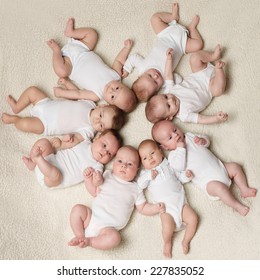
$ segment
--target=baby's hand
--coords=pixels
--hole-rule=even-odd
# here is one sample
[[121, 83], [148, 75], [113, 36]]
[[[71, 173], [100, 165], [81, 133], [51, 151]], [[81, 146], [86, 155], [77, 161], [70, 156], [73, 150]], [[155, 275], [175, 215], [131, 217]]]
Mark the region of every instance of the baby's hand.
[[57, 137], [53, 137], [55, 138], [50, 139], [51, 145], [56, 149], [60, 148], [61, 147], [61, 143], [62, 143], [61, 139]]
[[158, 211], [160, 214], [165, 213], [166, 209], [165, 204], [161, 202], [156, 204], [158, 208]]
[[192, 171], [188, 169], [185, 171], [185, 173], [186, 177], [190, 179], [191, 181], [194, 177], [194, 175]]
[[202, 145], [200, 146], [206, 145], [207, 142], [206, 139], [196, 136], [194, 138], [194, 142], [198, 145]]
[[67, 80], [64, 78], [59, 78], [58, 81], [58, 85], [64, 85], [65, 84]]
[[66, 134], [68, 135], [64, 135], [62, 140], [63, 142], [67, 142], [68, 144], [68, 142], [73, 143], [74, 141], [74, 134]]
[[228, 118], [228, 114], [221, 111], [219, 112], [218, 112], [216, 116], [217, 118], [217, 122], [223, 122], [227, 120]]
[[167, 59], [172, 60], [174, 51], [173, 50], [172, 48], [168, 48], [166, 52]]
[[64, 89], [60, 87], [55, 87], [53, 88], [55, 97], [62, 97], [62, 92]]
[[96, 185], [100, 185], [103, 181], [103, 177], [100, 171], [96, 170], [93, 170], [93, 184]]
[[124, 69], [122, 69], [122, 78], [124, 78], [128, 77], [129, 73]]
[[156, 170], [151, 170], [151, 177], [153, 181], [157, 176], [158, 174], [158, 171]]
[[186, 143], [183, 141], [184, 142], [179, 142], [177, 143], [177, 147], [180, 147], [185, 148], [186, 147]]
[[133, 40], [129, 39], [128, 39], [124, 41], [124, 45], [127, 49], [131, 49], [133, 45]]
[[83, 172], [83, 175], [85, 179], [88, 179], [92, 177], [94, 172], [94, 169], [91, 167], [86, 168]]

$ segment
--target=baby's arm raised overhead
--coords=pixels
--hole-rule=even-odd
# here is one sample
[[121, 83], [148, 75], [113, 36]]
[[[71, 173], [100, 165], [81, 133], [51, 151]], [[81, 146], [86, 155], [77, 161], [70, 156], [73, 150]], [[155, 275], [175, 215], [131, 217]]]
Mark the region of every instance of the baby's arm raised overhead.
[[205, 116], [207, 115], [198, 114], [198, 119], [197, 123], [202, 124], [212, 124], [216, 123], [225, 122], [228, 118], [228, 114], [221, 111], [216, 114], [217, 115]]
[[157, 214], [160, 213], [160, 214], [165, 213], [165, 204], [163, 203], [159, 203], [153, 204], [146, 202], [142, 203], [144, 204], [136, 205], [136, 209], [142, 214], [148, 216], [152, 216]]
[[165, 65], [165, 70], [164, 77], [165, 75], [165, 80], [169, 80], [173, 81], [174, 77], [173, 76], [173, 49], [171, 48], [169, 48], [166, 53], [166, 57], [167, 57]]
[[71, 148], [75, 146], [84, 140], [83, 136], [81, 134], [77, 133], [73, 134], [70, 134], [64, 135], [62, 139], [58, 138], [59, 137], [55, 137], [49, 140], [51, 141], [53, 147], [60, 150], [65, 149]]
[[96, 102], [97, 102], [100, 100], [98, 96], [92, 91], [84, 89], [64, 89], [60, 87], [54, 87], [54, 92], [55, 96], [61, 98], [65, 98], [74, 100], [78, 100], [82, 99], [89, 100]]
[[95, 197], [99, 192], [99, 186], [103, 184], [104, 180], [104, 179], [100, 171], [98, 170], [93, 169], [92, 167], [89, 167], [85, 169], [83, 173], [85, 185], [86, 188], [91, 195]]
[[124, 41], [124, 46], [120, 51], [116, 57], [113, 63], [112, 68], [113, 69], [117, 72], [120, 76], [121, 77], [125, 78], [128, 74], [127, 72], [123, 71], [123, 68], [124, 64], [126, 61], [131, 50], [133, 45], [133, 41], [130, 39], [128, 39]]

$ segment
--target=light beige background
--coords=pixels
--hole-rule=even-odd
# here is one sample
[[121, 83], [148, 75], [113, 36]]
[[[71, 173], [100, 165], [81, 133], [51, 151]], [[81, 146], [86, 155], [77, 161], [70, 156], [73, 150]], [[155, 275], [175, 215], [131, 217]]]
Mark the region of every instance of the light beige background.
[[[145, 217], [135, 212], [129, 224], [122, 232], [123, 242], [117, 249], [103, 252], [89, 248], [83, 249], [67, 247], [67, 242], [72, 236], [69, 221], [70, 210], [75, 203], [91, 204], [92, 199], [82, 184], [63, 190], [46, 190], [39, 186], [34, 175], [25, 168], [21, 159], [22, 155], [27, 154], [38, 136], [17, 131], [14, 126], [4, 126], [1, 122], [0, 175], [0, 259], [163, 259], [161, 229], [159, 217]], [[6, 102], [6, 95], [11, 94], [17, 99], [25, 88], [32, 85], [37, 85], [53, 97], [53, 89], [58, 79], [52, 69], [52, 53], [46, 44], [47, 39], [54, 38], [62, 45], [66, 43], [63, 32], [67, 19], [72, 16], [76, 18], [76, 26], [92, 26], [98, 30], [100, 37], [96, 50], [110, 65], [126, 38], [132, 38], [135, 42], [133, 51], [146, 56], [154, 43], [155, 37], [150, 25], [150, 16], [157, 11], [170, 11], [172, 2], [168, 0], [117, 1], [83, 0], [76, 1], [60, 0], [47, 1], [35, 0], [22, 1], [14, 0], [1, 0], [0, 19], [0, 61], [1, 111], [11, 112]], [[259, 94], [260, 82], [259, 48], [260, 44], [259, 24], [260, 4], [258, 0], [245, 1], [207, 0], [181, 0], [180, 5], [180, 23], [187, 25], [195, 14], [199, 14], [201, 18], [199, 29], [205, 41], [205, 49], [212, 50], [218, 42], [223, 46], [223, 59], [226, 63], [228, 82], [226, 93], [212, 102], [206, 111], [210, 114], [222, 110], [229, 113], [229, 121], [223, 124], [207, 126], [181, 124], [183, 130], [208, 134], [212, 140], [211, 149], [224, 161], [235, 161], [243, 165], [250, 185], [259, 189], [260, 145], [259, 146], [260, 101]], [[240, 199], [237, 189], [233, 188], [234, 195], [252, 209], [246, 218], [240, 216], [221, 202], [210, 202], [205, 195], [191, 185], [185, 186], [188, 200], [201, 218], [197, 233], [192, 242], [190, 253], [185, 257], [182, 252], [181, 243], [184, 232], [177, 233], [174, 239], [173, 252], [173, 259], [259, 259], [260, 242], [260, 194], [254, 199]], [[140, 141], [151, 137], [150, 132], [151, 126], [144, 117], [144, 105], [140, 105], [130, 116], [129, 123], [121, 130], [126, 143], [137, 146]], [[190, 74], [188, 56], [184, 56], [177, 70], [183, 75]], [[136, 73], [125, 81], [130, 86], [136, 76]], [[22, 115], [30, 113], [28, 108]]]

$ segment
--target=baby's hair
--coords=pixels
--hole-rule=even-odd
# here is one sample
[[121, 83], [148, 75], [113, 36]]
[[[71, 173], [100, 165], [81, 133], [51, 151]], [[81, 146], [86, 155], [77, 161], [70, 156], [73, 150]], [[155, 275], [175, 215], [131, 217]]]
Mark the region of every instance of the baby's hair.
[[147, 120], [151, 122], [151, 123], [155, 123], [163, 119], [161, 117], [156, 115], [157, 108], [158, 102], [156, 102], [155, 98], [153, 98], [157, 96], [154, 96], [150, 98], [150, 99], [147, 103], [145, 109], [145, 113]]
[[99, 137], [106, 135], [107, 133], [111, 133], [118, 141], [119, 142], [119, 146], [122, 146], [123, 144], [123, 139], [122, 137], [117, 130], [113, 129], [107, 129], [105, 130], [97, 135], [99, 135]]
[[148, 95], [149, 93], [147, 89], [145, 89], [145, 88], [141, 82], [139, 82], [139, 79], [141, 78], [139, 78], [133, 83], [132, 88], [138, 100], [138, 101], [142, 102], [146, 102], [147, 101], [149, 97]]
[[121, 129], [126, 122], [126, 116], [125, 112], [116, 106], [114, 105], [107, 105], [112, 108], [115, 114], [115, 115], [112, 120], [112, 129], [118, 130]]
[[143, 149], [143, 146], [147, 145], [145, 144], [150, 144], [155, 146], [156, 147], [160, 148], [158, 144], [154, 140], [150, 139], [146, 139], [144, 140], [140, 143], [138, 147], [138, 150], [139, 152], [142, 147]]

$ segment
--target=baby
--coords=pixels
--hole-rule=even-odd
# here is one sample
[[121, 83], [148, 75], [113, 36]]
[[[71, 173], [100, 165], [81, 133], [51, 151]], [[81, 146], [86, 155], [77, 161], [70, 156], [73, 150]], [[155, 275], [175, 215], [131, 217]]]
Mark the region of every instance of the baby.
[[155, 123], [152, 129], [152, 135], [155, 141], [159, 143], [163, 149], [170, 151], [168, 159], [172, 168], [175, 165], [174, 160], [177, 152], [176, 148], [179, 142], [185, 142], [187, 153], [187, 167], [194, 175], [192, 182], [208, 195], [209, 198], [213, 200], [222, 200], [227, 205], [231, 207], [241, 215], [245, 216], [249, 212], [249, 208], [241, 203], [234, 197], [229, 188], [233, 179], [239, 189], [242, 197], [255, 197], [257, 192], [255, 188], [249, 188], [246, 177], [240, 165], [234, 162], [228, 163], [222, 163], [208, 148], [210, 143], [208, 138], [206, 136], [196, 135], [189, 133], [184, 134], [177, 126], [170, 121], [165, 120]]
[[77, 132], [89, 138], [93, 138], [96, 132], [101, 132], [107, 129], [120, 129], [125, 122], [125, 113], [114, 105], [104, 105], [96, 106], [93, 101], [81, 100], [76, 101], [68, 100], [51, 100], [46, 94], [36, 87], [28, 87], [21, 95], [17, 101], [12, 96], [8, 96], [7, 101], [15, 114], [19, 113], [30, 104], [34, 105], [31, 111], [31, 117], [20, 117], [20, 116], [3, 113], [2, 120], [5, 124], [14, 124], [19, 131], [30, 132], [38, 134], [42, 134], [46, 136], [51, 135], [59, 135]]
[[[138, 148], [139, 153], [144, 170], [143, 169], [137, 182], [142, 189], [148, 187], [148, 189], [151, 193], [152, 199], [156, 202], [160, 201], [164, 203], [166, 208], [166, 212], [160, 215], [162, 223], [162, 232], [164, 243], [163, 255], [167, 257], [172, 257], [172, 245], [174, 232], [183, 229], [183, 223], [186, 224], [186, 229], [183, 241], [182, 240], [183, 253], [188, 254], [190, 243], [196, 231], [198, 222], [198, 216], [191, 207], [187, 204], [183, 187], [179, 180], [178, 180], [174, 171], [170, 166], [162, 151], [153, 140], [148, 139], [141, 142]], [[192, 173], [188, 170], [182, 174], [187, 176], [179, 176], [179, 179], [186, 182], [192, 179]], [[185, 161], [185, 154], [184, 152], [181, 162]]]
[[132, 146], [123, 146], [118, 151], [113, 163], [113, 171], [104, 171], [104, 177], [99, 173], [95, 173], [91, 168], [85, 171], [85, 184], [87, 189], [91, 195], [95, 196], [91, 209], [83, 205], [75, 205], [71, 211], [70, 220], [72, 230], [75, 236], [67, 245], [83, 247], [89, 246], [97, 249], [106, 250], [111, 249], [119, 245], [121, 239], [120, 230], [126, 226], [129, 220], [135, 205], [138, 211], [146, 215], [153, 215], [164, 212], [165, 208], [163, 204], [159, 203], [155, 205], [149, 204], [146, 201], [142, 191], [134, 180], [138, 171], [140, 161], [138, 153]]
[[182, 56], [186, 53], [194, 52], [202, 49], [203, 45], [202, 39], [197, 29], [197, 26], [199, 22], [199, 16], [196, 15], [188, 26], [187, 29], [178, 23], [179, 19], [179, 7], [177, 2], [172, 5], [172, 13], [163, 12], [155, 13], [151, 18], [151, 24], [154, 31], [157, 36], [157, 40], [155, 45], [149, 55], [145, 58], [137, 54], [130, 55], [124, 65], [124, 70], [127, 74], [132, 72], [135, 67], [137, 68], [139, 77], [133, 84], [132, 88], [136, 94], [139, 101], [147, 101], [150, 97], [158, 92], [162, 86], [164, 82], [163, 74], [166, 60], [165, 54], [168, 48], [172, 48], [174, 51], [174, 56], [173, 61], [171, 60], [172, 65], [172, 70], [174, 70], [178, 64]]
[[[221, 61], [217, 61], [221, 56], [221, 48], [218, 44], [213, 52], [205, 51], [201, 50], [191, 55], [190, 60], [191, 69], [193, 73], [188, 76], [179, 84], [175, 85], [173, 81], [172, 66], [172, 49], [168, 49], [165, 71], [166, 86], [164, 94], [155, 95], [147, 102], [145, 110], [146, 117], [150, 122], [154, 123], [160, 120], [171, 120], [175, 117], [180, 119], [180, 121], [203, 124], [209, 124], [223, 122], [228, 119], [228, 114], [219, 111], [216, 115], [208, 116], [199, 113], [208, 106], [213, 97], [220, 96], [225, 89], [226, 84], [226, 80], [223, 68], [225, 64]], [[215, 67], [210, 63], [215, 61]]]
[[[94, 138], [92, 143], [88, 138], [84, 139], [81, 134], [77, 133], [72, 135], [66, 135], [62, 141], [57, 137], [50, 140], [44, 138], [37, 141], [32, 148], [30, 153], [30, 157], [23, 157], [23, 161], [29, 170], [34, 170], [37, 178], [41, 186], [48, 187], [68, 187], [84, 181], [83, 172], [86, 168], [91, 167], [98, 173], [103, 173], [103, 165], [107, 164], [114, 156], [121, 145], [122, 139], [116, 130], [109, 129], [111, 130], [106, 130], [99, 134]], [[57, 153], [55, 149], [59, 149]]]
[[132, 41], [127, 39], [124, 43], [124, 47], [117, 56], [111, 68], [103, 62], [103, 61], [93, 50], [96, 45], [98, 37], [97, 33], [94, 29], [86, 27], [80, 28], [74, 28], [74, 19], [70, 18], [67, 23], [65, 31], [65, 35], [71, 38], [70, 42], [61, 49], [56, 42], [52, 39], [48, 41], [48, 46], [53, 50], [53, 65], [55, 73], [62, 78], [68, 77], [73, 81], [81, 88], [81, 90], [73, 89], [68, 90], [60, 88], [61, 89], [56, 89], [55, 94], [58, 97], [63, 97], [73, 99], [87, 99], [96, 102], [102, 100], [115, 105], [126, 112], [132, 112], [136, 105], [136, 97], [133, 91], [121, 82], [121, 78], [123, 74], [123, 65], [132, 47]]

